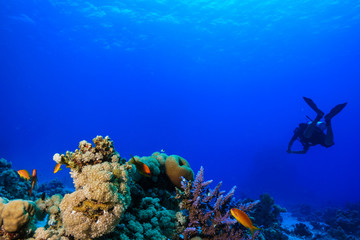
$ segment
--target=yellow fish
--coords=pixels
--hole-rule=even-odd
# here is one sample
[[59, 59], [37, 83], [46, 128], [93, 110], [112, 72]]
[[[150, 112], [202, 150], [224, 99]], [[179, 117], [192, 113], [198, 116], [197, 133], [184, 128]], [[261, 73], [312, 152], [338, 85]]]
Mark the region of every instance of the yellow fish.
[[54, 174], [61, 170], [62, 170], [61, 167], [62, 164], [58, 163], [57, 163], [54, 169], [54, 173], [53, 171]]
[[151, 173], [149, 167], [145, 164], [144, 163], [137, 160], [131, 155], [131, 160], [129, 162], [130, 164], [134, 164], [136, 167], [136, 168], [140, 174], [144, 176], [149, 177], [151, 176]]
[[30, 178], [30, 176], [28, 171], [24, 169], [25, 170], [18, 170], [17, 172], [21, 178], [23, 178], [27, 180], [28, 182]]
[[261, 229], [254, 226], [253, 225], [251, 220], [246, 213], [240, 210], [241, 209], [232, 208], [231, 211], [231, 213], [236, 220], [245, 227], [250, 229], [252, 237], [253, 238], [254, 231], [256, 230], [260, 230]]

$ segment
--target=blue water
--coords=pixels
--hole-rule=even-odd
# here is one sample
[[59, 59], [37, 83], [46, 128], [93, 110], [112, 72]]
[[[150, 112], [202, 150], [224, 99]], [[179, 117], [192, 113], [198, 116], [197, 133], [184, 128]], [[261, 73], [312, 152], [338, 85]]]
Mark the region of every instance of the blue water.
[[[164, 148], [167, 154], [177, 154], [187, 159], [195, 172], [203, 165], [205, 169], [205, 178], [223, 182], [224, 190], [237, 185], [237, 196], [257, 198], [264, 192], [270, 193], [277, 202], [285, 205], [300, 202], [311, 204], [335, 204], [360, 201], [359, 123], [360, 109], [360, 3], [354, 0], [338, 1], [279, 0], [266, 1], [252, 0], [213, 1], [201, 0], [112, 1], [27, 0], [0, 0], [0, 123], [0, 156], [12, 162], [14, 169], [38, 169], [39, 181], [46, 181], [56, 177], [68, 184], [72, 181], [67, 171], [60, 171], [56, 176], [52, 173], [55, 163], [52, 159], [53, 154], [76, 149], [80, 140], [90, 141], [97, 135], [110, 136], [114, 141], [116, 150], [124, 157], [129, 158], [130, 154], [147, 155]], [[333, 119], [335, 145], [327, 149], [317, 145], [304, 155], [288, 155], [286, 149], [294, 128], [301, 122], [306, 122], [305, 114], [315, 118], [315, 113], [302, 101], [302, 96], [311, 97], [325, 113], [339, 103], [348, 102], [347, 107]]]

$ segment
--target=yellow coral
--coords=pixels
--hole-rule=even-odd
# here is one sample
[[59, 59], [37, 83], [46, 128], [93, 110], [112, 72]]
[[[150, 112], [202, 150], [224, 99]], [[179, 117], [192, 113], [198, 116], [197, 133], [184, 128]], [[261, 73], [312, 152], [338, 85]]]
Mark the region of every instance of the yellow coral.
[[36, 210], [36, 205], [34, 202], [21, 200], [13, 200], [3, 206], [0, 217], [2, 224], [3, 229], [7, 232], [9, 233], [13, 233], [18, 232], [23, 228], [25, 228], [29, 222], [30, 222], [34, 215]]
[[72, 171], [72, 175], [75, 183], [76, 191], [70, 194], [66, 194], [60, 206], [64, 227], [67, 233], [78, 239], [87, 239], [99, 237], [112, 231], [119, 222], [122, 215], [128, 206], [130, 202], [129, 186], [127, 186], [127, 173], [124, 165], [113, 162], [105, 162], [100, 164], [84, 166], [80, 172]]
[[171, 155], [166, 159], [165, 163], [165, 167], [166, 173], [169, 178], [173, 184], [179, 188], [181, 188], [181, 177], [183, 177], [188, 180], [193, 180], [194, 178], [194, 174], [188, 162], [183, 158], [179, 156], [175, 155]]
[[93, 165], [104, 162], [108, 162], [115, 161], [116, 158], [112, 157], [117, 154], [114, 149], [113, 143], [107, 135], [104, 139], [102, 136], [98, 136], [92, 140], [96, 146], [92, 146], [92, 144], [84, 140], [79, 143], [79, 149], [76, 149], [75, 152], [71, 152], [67, 151], [66, 154], [54, 154], [53, 158], [55, 162], [63, 164], [72, 169], [79, 171], [81, 171], [81, 168], [87, 165]]

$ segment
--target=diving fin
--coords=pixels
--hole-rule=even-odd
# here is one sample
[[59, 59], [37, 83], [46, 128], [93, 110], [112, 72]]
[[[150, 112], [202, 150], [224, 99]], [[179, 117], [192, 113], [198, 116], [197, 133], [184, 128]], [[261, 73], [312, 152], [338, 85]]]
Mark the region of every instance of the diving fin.
[[327, 122], [329, 121], [343, 109], [347, 104], [346, 102], [344, 103], [336, 105], [332, 110], [331, 108], [331, 110], [325, 117], [325, 121]]
[[312, 99], [305, 97], [303, 97], [304, 101], [318, 114], [323, 114], [321, 115], [325, 114], [319, 109], [318, 108], [315, 103], [314, 103]]

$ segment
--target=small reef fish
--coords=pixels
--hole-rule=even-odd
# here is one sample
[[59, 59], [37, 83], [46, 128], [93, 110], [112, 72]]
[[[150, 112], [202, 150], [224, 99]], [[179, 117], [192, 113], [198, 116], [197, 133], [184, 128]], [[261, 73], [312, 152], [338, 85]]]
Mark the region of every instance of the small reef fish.
[[32, 175], [31, 178], [31, 187], [29, 191], [29, 195], [31, 198], [32, 191], [37, 184], [37, 173], [36, 169], [33, 169]]
[[55, 167], [53, 172], [54, 174], [61, 170], [62, 170], [61, 167], [62, 164], [61, 163], [57, 163]]
[[145, 164], [144, 163], [137, 160], [131, 155], [131, 160], [129, 162], [130, 164], [134, 164], [136, 168], [140, 174], [146, 177], [150, 177], [151, 175], [151, 173], [149, 167]]
[[30, 178], [29, 172], [27, 170], [23, 169], [24, 170], [18, 170], [17, 172], [21, 178], [23, 178], [27, 180], [28, 182]]
[[161, 153], [165, 153], [165, 150], [163, 149], [160, 150]]
[[44, 191], [41, 196], [41, 200], [43, 200], [44, 201], [46, 197], [46, 193]]
[[253, 240], [253, 235], [255, 230], [259, 230], [261, 229], [254, 226], [253, 225], [251, 220], [246, 213], [240, 210], [241, 209], [232, 208], [231, 211], [232, 216], [241, 224], [245, 227], [250, 229], [252, 237]]

